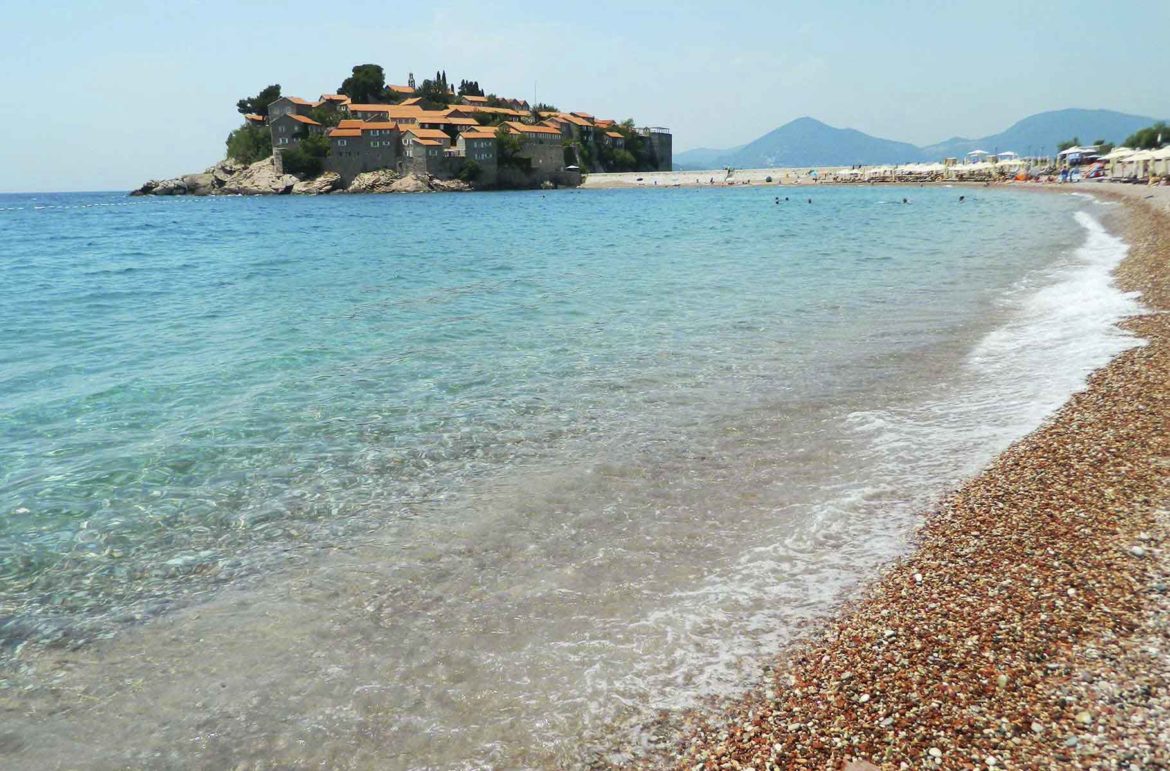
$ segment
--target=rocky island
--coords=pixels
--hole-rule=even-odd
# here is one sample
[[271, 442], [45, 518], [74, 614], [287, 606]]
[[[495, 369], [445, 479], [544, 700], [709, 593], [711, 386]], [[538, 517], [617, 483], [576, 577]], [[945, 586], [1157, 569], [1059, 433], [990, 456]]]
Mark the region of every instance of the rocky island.
[[477, 81], [462, 80], [456, 89], [449, 86], [445, 71], [417, 85], [411, 73], [407, 85], [387, 85], [382, 66], [366, 64], [356, 66], [335, 93], [323, 94], [313, 101], [282, 94], [280, 84], [270, 85], [254, 97], [242, 99], [236, 105], [245, 122], [228, 136], [226, 157], [201, 173], [147, 182], [130, 195], [256, 195], [456, 191], [574, 186], [589, 172], [670, 170], [672, 166], [671, 133], [665, 128], [636, 127], [632, 120], [601, 119], [585, 112], [565, 112], [552, 105], [484, 94]]

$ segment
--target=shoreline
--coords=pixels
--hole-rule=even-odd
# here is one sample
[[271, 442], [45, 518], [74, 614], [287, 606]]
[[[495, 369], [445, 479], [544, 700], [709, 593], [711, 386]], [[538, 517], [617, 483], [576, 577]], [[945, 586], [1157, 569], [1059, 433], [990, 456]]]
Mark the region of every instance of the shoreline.
[[[675, 741], [656, 754], [632, 761], [636, 767], [719, 768], [1056, 768], [1170, 763], [1170, 554], [1162, 550], [1170, 534], [1170, 288], [1170, 190], [1107, 184], [1090, 188], [1125, 207], [1110, 223], [1131, 249], [1113, 275], [1123, 290], [1140, 292], [1149, 314], [1130, 318], [1122, 325], [1147, 341], [1091, 375], [1086, 386], [1038, 429], [1019, 440], [927, 515], [908, 554], [889, 565], [807, 637], [778, 654], [757, 688], [711, 716], [691, 713], [666, 730]], [[1065, 185], [1034, 188], [1074, 192]]]

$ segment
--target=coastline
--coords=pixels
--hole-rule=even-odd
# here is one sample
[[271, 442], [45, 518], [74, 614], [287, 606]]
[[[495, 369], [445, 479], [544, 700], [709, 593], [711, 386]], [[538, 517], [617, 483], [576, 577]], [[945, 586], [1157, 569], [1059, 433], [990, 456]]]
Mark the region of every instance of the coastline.
[[1040, 428], [1017, 442], [926, 517], [911, 553], [891, 565], [819, 630], [780, 655], [759, 687], [713, 718], [687, 714], [674, 744], [636, 765], [688, 768], [1054, 768], [1170, 764], [1170, 600], [1167, 596], [1170, 556], [1162, 548], [1170, 534], [1170, 440], [1170, 289], [1170, 189], [1107, 184], [1056, 189], [1093, 192], [1125, 206], [1109, 225], [1122, 233], [1131, 250], [1114, 275], [1122, 289], [1140, 292], [1150, 314], [1129, 319], [1124, 325], [1147, 342], [1114, 358]]

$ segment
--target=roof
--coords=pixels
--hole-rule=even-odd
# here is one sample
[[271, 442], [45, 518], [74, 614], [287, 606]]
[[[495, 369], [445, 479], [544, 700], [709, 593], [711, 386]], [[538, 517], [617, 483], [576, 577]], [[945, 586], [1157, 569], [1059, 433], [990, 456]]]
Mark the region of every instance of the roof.
[[605, 132], [605, 136], [612, 138], [619, 139], [624, 139], [624, 135], [619, 132], [610, 130]]
[[300, 105], [311, 106], [315, 104], [299, 97], [287, 96], [282, 98], [288, 99], [292, 103]]
[[314, 120], [305, 116], [297, 114], [290, 114], [286, 116], [298, 122], [303, 123], [309, 125], [320, 126], [321, 124]]
[[420, 104], [422, 100], [420, 97], [413, 97], [407, 99], [400, 103], [400, 106], [412, 106]]
[[420, 139], [428, 139], [445, 140], [449, 139], [446, 133], [437, 129], [430, 129], [409, 126], [401, 129], [405, 133], [409, 133]]
[[460, 135], [465, 139], [495, 139], [496, 136], [494, 131], [485, 129], [474, 129], [463, 133]]
[[592, 126], [590, 121], [576, 114], [568, 113], [562, 113], [558, 116], [564, 120], [577, 126], [588, 127]]
[[396, 93], [407, 94], [413, 94], [416, 90], [408, 85], [387, 85], [387, 88]]
[[513, 131], [520, 133], [555, 135], [559, 136], [562, 133], [557, 129], [548, 126], [540, 125], [531, 125], [512, 121], [502, 124]]
[[246, 120], [256, 122], [263, 122], [267, 119], [263, 116], [258, 114], [247, 114], [244, 116]]
[[425, 146], [441, 146], [441, 142], [435, 140], [422, 138], [419, 138], [414, 141], [418, 144]]
[[350, 103], [347, 108], [351, 112], [388, 112], [395, 106], [384, 104], [358, 104]]
[[593, 122], [594, 116], [590, 114], [582, 112], [573, 112], [571, 114], [584, 119]]
[[364, 123], [364, 121], [360, 119], [341, 119], [338, 124], [338, 128], [346, 129], [355, 128], [361, 128]]
[[362, 130], [359, 128], [352, 129], [346, 128], [333, 128], [327, 133], [330, 138], [340, 137], [338, 138], [349, 137], [362, 137]]
[[346, 102], [350, 101], [350, 97], [338, 94], [321, 94], [319, 101], [322, 102], [328, 101], [341, 102]]
[[608, 127], [616, 125], [616, 121], [609, 119], [595, 119], [594, 122], [596, 126], [601, 127]]
[[466, 102], [476, 104], [487, 104], [487, 96], [466, 95], [462, 97]]

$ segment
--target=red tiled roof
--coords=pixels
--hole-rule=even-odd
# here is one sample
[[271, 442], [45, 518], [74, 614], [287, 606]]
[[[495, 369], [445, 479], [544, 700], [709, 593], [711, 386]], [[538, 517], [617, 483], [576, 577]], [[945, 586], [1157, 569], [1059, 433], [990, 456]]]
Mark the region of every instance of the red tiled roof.
[[413, 97], [402, 101], [399, 106], [415, 106], [420, 104], [422, 100], [421, 97]]
[[469, 103], [478, 104], [487, 104], [487, 97], [484, 96], [468, 95], [461, 97]]
[[418, 144], [426, 146], [440, 146], [441, 142], [429, 139], [418, 138], [414, 141]]
[[311, 106], [315, 103], [310, 102], [299, 97], [288, 96], [284, 98], [286, 98], [291, 102], [295, 104], [307, 106]]
[[359, 128], [352, 129], [346, 128], [333, 128], [328, 133], [329, 138], [340, 137], [362, 137], [362, 130]]
[[560, 136], [561, 132], [557, 129], [552, 127], [541, 125], [532, 125], [511, 121], [502, 124], [511, 130], [519, 133], [542, 134], [553, 134]]
[[494, 139], [496, 136], [494, 131], [485, 129], [481, 130], [477, 129], [473, 129], [462, 134], [461, 136], [466, 139]]
[[247, 114], [244, 116], [246, 120], [254, 122], [263, 122], [267, 119], [265, 117], [257, 114]]
[[320, 126], [321, 124], [314, 120], [305, 116], [297, 114], [290, 114], [287, 116], [296, 121], [309, 125]]
[[396, 93], [407, 94], [413, 94], [416, 90], [408, 85], [388, 85], [387, 88]]

